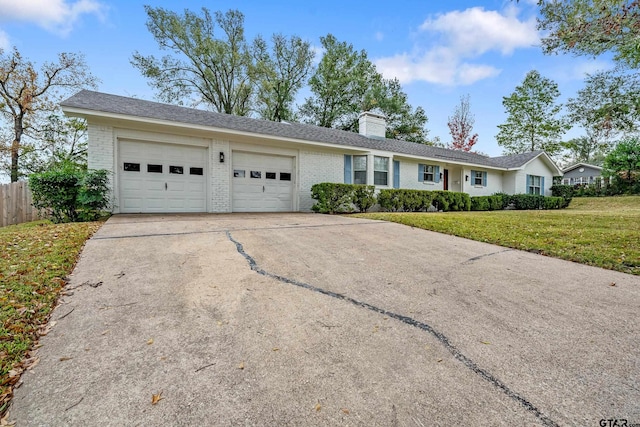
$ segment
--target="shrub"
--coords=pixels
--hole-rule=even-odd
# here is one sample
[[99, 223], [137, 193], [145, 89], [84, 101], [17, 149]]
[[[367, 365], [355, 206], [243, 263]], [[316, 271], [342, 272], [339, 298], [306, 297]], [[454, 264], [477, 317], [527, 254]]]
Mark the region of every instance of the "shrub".
[[84, 221], [94, 221], [98, 219], [102, 211], [106, 209], [109, 205], [108, 193], [109, 189], [108, 185], [109, 181], [108, 171], [104, 170], [89, 170], [86, 171], [79, 190], [77, 199], [78, 203], [80, 219]]
[[514, 208], [518, 210], [552, 209], [560, 209], [566, 207], [564, 198], [560, 197], [546, 197], [542, 195], [522, 194], [509, 195], [509, 204], [513, 204]]
[[65, 166], [56, 169], [29, 176], [29, 186], [33, 195], [33, 206], [48, 212], [51, 220], [55, 223], [95, 220], [100, 215], [100, 211], [109, 205], [108, 194], [108, 172], [104, 170], [83, 171], [73, 167]]
[[504, 201], [508, 199], [508, 195], [506, 199], [502, 194], [497, 194], [489, 196], [475, 196], [471, 197], [471, 211], [487, 211], [500, 210], [504, 209], [505, 205]]
[[574, 194], [574, 188], [570, 185], [562, 185], [558, 184], [551, 187], [552, 196], [557, 197], [562, 197], [564, 201], [564, 207], [568, 206], [571, 201]]
[[311, 190], [313, 199], [318, 200], [311, 209], [315, 212], [331, 214], [338, 213], [353, 212], [353, 208], [351, 204], [353, 197], [353, 184], [325, 183], [319, 183], [312, 186]]
[[375, 191], [375, 187], [371, 185], [354, 185], [352, 200], [353, 204], [358, 208], [359, 212], [366, 212], [370, 208], [376, 203]]
[[471, 202], [468, 194], [455, 192], [400, 189], [382, 189], [378, 196], [378, 202], [382, 210], [387, 211], [417, 212], [426, 211], [432, 204], [436, 209], [445, 211], [456, 210], [469, 210]]

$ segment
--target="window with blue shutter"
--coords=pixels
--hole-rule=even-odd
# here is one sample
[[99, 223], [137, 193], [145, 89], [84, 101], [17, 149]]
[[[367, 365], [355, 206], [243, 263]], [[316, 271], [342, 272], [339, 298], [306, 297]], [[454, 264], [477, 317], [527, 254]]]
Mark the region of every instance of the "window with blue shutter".
[[440, 179], [440, 168], [439, 166], [435, 166], [434, 175], [434, 182], [439, 183]]
[[347, 184], [351, 184], [352, 182], [352, 156], [350, 155], [344, 155], [344, 183]]
[[393, 163], [393, 188], [397, 188], [396, 189], [400, 188], [400, 163], [398, 160], [394, 160]]
[[544, 195], [544, 177], [532, 175], [526, 175], [527, 184], [526, 191], [527, 194], [540, 195]]
[[419, 165], [418, 181], [420, 182], [424, 182], [424, 178], [425, 166], [424, 164], [419, 164], [418, 167]]
[[472, 185], [477, 186], [486, 186], [486, 172], [480, 171], [471, 170], [472, 184]]

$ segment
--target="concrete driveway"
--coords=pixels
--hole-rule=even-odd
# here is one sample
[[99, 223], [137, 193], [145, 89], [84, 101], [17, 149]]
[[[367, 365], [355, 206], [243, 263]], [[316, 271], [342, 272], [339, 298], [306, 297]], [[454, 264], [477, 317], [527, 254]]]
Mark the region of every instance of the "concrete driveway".
[[[640, 278], [389, 223], [310, 214], [114, 216], [87, 244], [60, 305], [53, 314], [54, 327], [41, 341], [39, 365], [23, 375], [23, 385], [17, 389], [9, 417], [19, 426], [222, 425], [347, 425], [351, 426], [554, 425], [598, 426], [601, 419], [640, 424]], [[162, 398], [152, 406], [152, 395]]]

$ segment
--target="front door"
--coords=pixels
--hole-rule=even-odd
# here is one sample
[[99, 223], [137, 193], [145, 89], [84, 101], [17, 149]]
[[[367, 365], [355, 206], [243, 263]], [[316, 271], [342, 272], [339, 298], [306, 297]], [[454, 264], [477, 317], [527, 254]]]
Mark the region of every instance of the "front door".
[[444, 169], [443, 182], [443, 188], [445, 191], [449, 189], [448, 186], [448, 179], [449, 173], [448, 169]]

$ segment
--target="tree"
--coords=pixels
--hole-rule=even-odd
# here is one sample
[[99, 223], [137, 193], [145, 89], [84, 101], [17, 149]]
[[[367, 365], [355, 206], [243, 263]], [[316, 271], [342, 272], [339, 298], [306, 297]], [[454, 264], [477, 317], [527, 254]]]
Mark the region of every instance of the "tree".
[[89, 87], [96, 87], [96, 78], [92, 76], [85, 63], [83, 56], [71, 53], [59, 53], [57, 62], [46, 62], [38, 71], [29, 60], [23, 58], [15, 47], [11, 53], [5, 55], [4, 51], [0, 50], [0, 113], [9, 123], [12, 129], [10, 177], [12, 182], [17, 181], [20, 175], [19, 159], [22, 153], [24, 137], [35, 137], [39, 130], [37, 126], [43, 115], [48, 116], [56, 110], [61, 97], [68, 92]]
[[616, 146], [605, 158], [603, 166], [605, 176], [616, 176], [628, 184], [632, 184], [640, 179], [640, 140], [637, 138], [631, 138], [619, 142]]
[[306, 122], [314, 125], [358, 132], [358, 115], [364, 111], [379, 110], [387, 117], [386, 137], [422, 143], [427, 142], [426, 137], [428, 132], [425, 128], [428, 119], [423, 109], [419, 107], [415, 109], [407, 102], [407, 97], [397, 79], [385, 80], [377, 71], [375, 66], [368, 58], [365, 50], [356, 51], [352, 45], [345, 42], [339, 42], [332, 34], [320, 39], [325, 52], [316, 70], [310, 79], [309, 84], [312, 94], [299, 109], [299, 113]]
[[270, 54], [267, 44], [260, 36], [253, 41], [253, 53], [256, 64], [256, 77], [258, 86], [256, 96], [257, 111], [260, 117], [267, 120], [278, 121], [293, 119], [293, 103], [295, 95], [303, 86], [312, 68], [312, 62], [315, 55], [309, 42], [305, 42], [301, 38], [294, 36], [289, 39], [279, 33], [272, 36], [273, 48]]
[[323, 127], [346, 129], [353, 128], [361, 104], [368, 89], [373, 85], [375, 77], [375, 67], [368, 59], [365, 51], [356, 52], [352, 45], [345, 42], [339, 42], [333, 35], [329, 34], [321, 39], [321, 44], [325, 51], [321, 60], [315, 72], [310, 79], [309, 84], [312, 96], [306, 99], [299, 111], [307, 123]]
[[567, 152], [564, 157], [564, 161], [569, 164], [584, 163], [598, 165], [602, 164], [608, 145], [603, 145], [600, 138], [587, 132], [587, 135], [572, 139], [561, 144], [562, 146]]
[[578, 91], [576, 98], [570, 98], [567, 104], [569, 112], [569, 118], [572, 124], [581, 126], [593, 134], [599, 133], [603, 138], [612, 138], [621, 133], [626, 134], [635, 132], [638, 128], [640, 117], [640, 75], [636, 73], [624, 73], [619, 68], [614, 70], [602, 71], [586, 76], [585, 87]]
[[557, 117], [563, 107], [555, 102], [560, 95], [556, 82], [541, 76], [538, 71], [533, 70], [527, 74], [522, 84], [508, 97], [503, 97], [503, 104], [508, 114], [506, 122], [498, 126], [499, 132], [496, 137], [498, 144], [504, 148], [505, 154], [515, 154], [538, 150], [543, 150], [552, 156], [558, 154], [561, 148], [559, 139], [568, 127], [562, 118]]
[[471, 151], [472, 147], [477, 143], [478, 133], [471, 135], [475, 121], [475, 117], [470, 111], [470, 106], [469, 95], [461, 97], [459, 105], [455, 108], [453, 116], [448, 118], [448, 125], [453, 140], [449, 146], [450, 149], [464, 151]]
[[540, 0], [540, 17], [538, 23], [538, 29], [547, 34], [542, 40], [543, 49], [545, 53], [569, 52], [574, 54], [596, 56], [609, 51], [614, 53], [614, 59], [624, 65], [637, 68], [640, 64], [640, 0]]
[[[183, 16], [160, 7], [156, 8], [146, 5], [145, 10], [148, 16], [147, 27], [162, 50], [168, 50], [179, 57], [167, 55], [159, 59], [153, 56], [145, 56], [136, 51], [131, 60], [132, 65], [140, 70], [143, 75], [149, 79], [149, 85], [158, 91], [157, 97], [164, 102], [182, 104], [186, 101], [193, 105], [204, 103], [219, 112], [240, 115], [247, 115], [251, 109], [252, 83], [252, 61], [251, 54], [244, 35], [244, 15], [237, 10], [230, 10], [225, 13], [215, 12], [215, 19], [207, 9], [202, 7], [202, 17], [186, 9]], [[224, 38], [215, 38], [216, 25], [224, 34]]]

